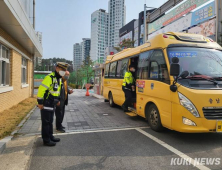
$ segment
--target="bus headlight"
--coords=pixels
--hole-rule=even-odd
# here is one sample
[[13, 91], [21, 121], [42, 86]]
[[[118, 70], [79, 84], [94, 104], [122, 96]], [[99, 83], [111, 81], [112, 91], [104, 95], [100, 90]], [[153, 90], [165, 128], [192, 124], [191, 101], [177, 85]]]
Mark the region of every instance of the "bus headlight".
[[191, 113], [196, 117], [200, 117], [200, 116], [197, 110], [190, 100], [188, 99], [182, 94], [178, 92], [180, 103], [183, 107], [184, 107]]

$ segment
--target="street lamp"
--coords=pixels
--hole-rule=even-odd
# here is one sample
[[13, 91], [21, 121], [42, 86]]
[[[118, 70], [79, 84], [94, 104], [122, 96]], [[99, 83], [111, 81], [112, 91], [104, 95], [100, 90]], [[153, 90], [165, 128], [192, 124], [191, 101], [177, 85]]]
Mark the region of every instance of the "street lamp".
[[144, 38], [143, 39], [145, 44], [146, 40], [146, 34], [147, 36], [146, 32], [147, 28], [146, 27], [146, 10], [147, 8], [154, 9], [154, 7], [147, 7], [145, 3], [144, 6]]

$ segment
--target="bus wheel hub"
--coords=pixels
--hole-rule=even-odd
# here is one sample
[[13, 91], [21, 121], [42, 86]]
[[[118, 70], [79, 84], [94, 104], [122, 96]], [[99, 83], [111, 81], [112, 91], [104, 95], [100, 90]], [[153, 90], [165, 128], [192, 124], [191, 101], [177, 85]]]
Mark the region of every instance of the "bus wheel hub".
[[158, 121], [158, 117], [157, 112], [154, 108], [151, 112], [150, 117], [150, 118], [152, 125], [156, 126]]

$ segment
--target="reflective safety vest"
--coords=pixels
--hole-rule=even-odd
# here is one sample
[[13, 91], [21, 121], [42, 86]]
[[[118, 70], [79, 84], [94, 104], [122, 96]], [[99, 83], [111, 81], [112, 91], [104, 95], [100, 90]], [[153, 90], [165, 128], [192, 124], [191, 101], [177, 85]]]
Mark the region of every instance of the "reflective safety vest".
[[122, 86], [126, 86], [128, 84], [133, 84], [134, 82], [134, 78], [132, 74], [132, 73], [127, 71], [125, 74], [123, 81], [123, 82]]
[[52, 100], [58, 99], [60, 95], [60, 93], [62, 82], [61, 78], [60, 78], [58, 83], [57, 79], [55, 75], [55, 72], [52, 72], [52, 73], [46, 76], [39, 87], [37, 97], [38, 104], [43, 104], [44, 100], [50, 98]]

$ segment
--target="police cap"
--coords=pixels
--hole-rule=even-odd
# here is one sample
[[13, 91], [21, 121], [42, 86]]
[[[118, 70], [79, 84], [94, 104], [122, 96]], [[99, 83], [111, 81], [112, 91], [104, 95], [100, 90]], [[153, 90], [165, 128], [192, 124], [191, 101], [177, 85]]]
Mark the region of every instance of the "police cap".
[[56, 66], [61, 68], [67, 70], [67, 69], [69, 65], [68, 63], [62, 62], [58, 62], [57, 61]]

